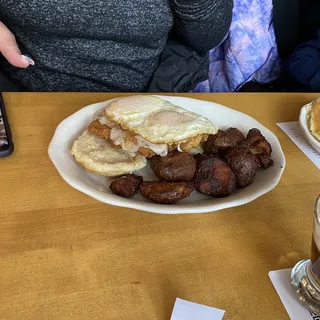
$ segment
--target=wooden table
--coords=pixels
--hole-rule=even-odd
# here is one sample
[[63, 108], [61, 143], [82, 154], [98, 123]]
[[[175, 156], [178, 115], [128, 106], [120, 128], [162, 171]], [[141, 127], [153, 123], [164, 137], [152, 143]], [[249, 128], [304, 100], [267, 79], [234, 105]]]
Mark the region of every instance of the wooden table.
[[269, 271], [293, 266], [298, 260], [309, 256], [312, 227], [312, 215], [314, 202], [320, 190], [320, 172], [313, 164], [277, 126], [277, 122], [296, 121], [301, 105], [315, 98], [317, 94], [199, 94], [194, 96], [200, 99], [218, 102], [251, 115], [277, 135], [286, 154], [287, 166], [280, 184], [270, 193], [247, 205], [208, 214], [180, 215], [160, 215], [107, 206], [71, 188], [61, 179], [47, 156], [47, 148], [57, 124], [66, 117], [85, 105], [115, 97], [120, 94], [35, 94], [23, 93], [4, 95], [16, 147], [12, 157], [0, 160], [1, 177], [0, 182], [1, 205], [0, 216], [0, 319], [51, 320], [97, 319], [112, 320], [165, 320], [170, 318], [174, 302], [177, 297], [227, 310], [224, 319], [266, 319], [289, 319], [268, 277]]

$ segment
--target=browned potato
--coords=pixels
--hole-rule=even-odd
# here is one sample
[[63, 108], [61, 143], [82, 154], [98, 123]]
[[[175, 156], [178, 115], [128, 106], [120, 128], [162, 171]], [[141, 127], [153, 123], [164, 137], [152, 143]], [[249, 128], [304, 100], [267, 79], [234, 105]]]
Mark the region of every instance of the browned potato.
[[207, 140], [204, 144], [204, 149], [205, 153], [210, 154], [221, 154], [225, 152], [227, 150], [238, 145], [240, 143], [246, 138], [244, 136], [238, 129], [234, 128], [230, 128], [225, 131], [221, 130], [219, 130], [217, 134], [213, 135], [209, 135], [208, 139]]
[[110, 188], [112, 192], [122, 197], [128, 198], [133, 196], [138, 192], [140, 184], [142, 183], [143, 179], [143, 177], [132, 174], [128, 174], [122, 176], [115, 180], [110, 184]]
[[236, 186], [236, 182], [234, 174], [226, 163], [220, 159], [216, 157], [212, 157], [202, 161], [200, 166], [196, 173], [195, 178], [195, 186], [198, 191], [204, 194], [216, 197], [223, 197], [228, 196], [235, 190]]
[[209, 156], [202, 154], [198, 154], [194, 156], [195, 160], [196, 160], [196, 164], [197, 168], [199, 168], [203, 161], [209, 159], [207, 158], [211, 158], [215, 156]]
[[225, 154], [223, 158], [227, 164], [228, 162], [229, 164], [230, 159], [235, 156], [244, 155], [248, 155], [246, 154], [251, 153], [249, 149], [249, 145], [245, 140], [244, 142], [237, 146], [229, 149]]
[[141, 182], [140, 191], [142, 195], [148, 199], [160, 204], [173, 204], [187, 197], [191, 194], [194, 189], [193, 183], [187, 182], [176, 182], [152, 181]]
[[249, 131], [246, 139], [239, 145], [235, 147], [228, 150], [224, 156], [227, 163], [229, 162], [229, 159], [235, 155], [252, 154], [255, 156], [255, 160], [259, 167], [266, 168], [270, 167], [273, 163], [271, 157], [272, 149], [269, 143], [261, 133], [260, 130], [254, 128]]
[[249, 185], [254, 181], [256, 174], [257, 168], [258, 166], [254, 155], [250, 153], [245, 153], [241, 154], [238, 154], [231, 157], [227, 163], [234, 174], [236, 179], [236, 186], [239, 188], [243, 188]]
[[255, 156], [258, 166], [264, 169], [266, 169], [272, 166], [274, 162], [273, 161], [271, 158], [271, 156], [266, 154], [256, 154]]
[[269, 155], [272, 153], [272, 149], [270, 144], [269, 143], [261, 133], [259, 129], [254, 128], [249, 131], [246, 139], [250, 144], [251, 145], [250, 150], [253, 154], [264, 154]]
[[169, 182], [190, 181], [193, 179], [196, 169], [196, 160], [189, 154], [185, 152], [181, 152], [175, 151], [177, 152], [170, 152], [167, 156], [163, 157], [159, 156], [155, 156], [151, 158], [151, 165], [154, 172], [160, 179]]

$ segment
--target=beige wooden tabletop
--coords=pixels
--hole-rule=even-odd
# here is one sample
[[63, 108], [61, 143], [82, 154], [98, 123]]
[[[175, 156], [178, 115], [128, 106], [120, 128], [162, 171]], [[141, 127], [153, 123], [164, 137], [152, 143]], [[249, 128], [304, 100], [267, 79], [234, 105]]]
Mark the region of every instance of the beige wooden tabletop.
[[317, 94], [198, 94], [196, 98], [218, 102], [251, 115], [277, 135], [286, 154], [287, 166], [280, 183], [273, 191], [249, 204], [209, 214], [177, 215], [160, 215], [113, 207], [101, 203], [73, 189], [62, 180], [47, 156], [47, 148], [56, 127], [60, 121], [85, 105], [115, 97], [120, 94], [37, 94], [23, 93], [3, 95], [11, 124], [16, 148], [13, 155], [0, 161], [0, 192], [1, 196], [0, 223], [0, 319], [51, 320], [97, 319], [112, 320], [169, 320], [176, 297], [227, 310], [224, 319], [257, 319], [264, 320], [289, 318], [268, 277], [269, 271], [293, 266], [298, 260], [309, 256], [312, 227], [312, 214], [314, 202], [320, 190], [320, 172], [316, 167], [277, 126], [277, 122], [296, 121], [302, 105], [316, 98]]

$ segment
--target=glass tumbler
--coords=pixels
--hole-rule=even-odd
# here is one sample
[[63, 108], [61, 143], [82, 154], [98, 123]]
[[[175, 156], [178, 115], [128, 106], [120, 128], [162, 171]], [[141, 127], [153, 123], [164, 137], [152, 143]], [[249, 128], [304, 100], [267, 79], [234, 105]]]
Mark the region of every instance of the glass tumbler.
[[319, 315], [320, 311], [320, 195], [316, 202], [314, 211], [313, 232], [312, 236], [311, 253], [311, 258], [309, 259], [298, 262], [292, 270], [291, 275], [291, 283], [297, 297], [302, 304], [310, 311]]

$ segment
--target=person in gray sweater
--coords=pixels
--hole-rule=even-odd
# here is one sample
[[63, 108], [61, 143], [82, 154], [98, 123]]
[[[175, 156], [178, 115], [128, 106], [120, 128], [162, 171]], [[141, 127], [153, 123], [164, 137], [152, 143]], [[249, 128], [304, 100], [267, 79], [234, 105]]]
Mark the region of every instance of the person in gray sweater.
[[[4, 75], [22, 90], [31, 91], [98, 91], [139, 92], [149, 90], [152, 81], [161, 91], [161, 80], [165, 82], [172, 78], [172, 83], [177, 83], [179, 79], [201, 70], [206, 71], [199, 61], [207, 58], [206, 53], [220, 43], [228, 32], [232, 17], [233, 0], [75, 0], [28, 0], [20, 0], [8, 1], [0, 0], [0, 69]], [[25, 56], [31, 57], [32, 61], [28, 60]], [[181, 65], [179, 55], [184, 62]], [[180, 72], [172, 72], [175, 68]], [[169, 46], [170, 51], [164, 50]]]

